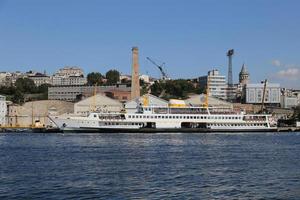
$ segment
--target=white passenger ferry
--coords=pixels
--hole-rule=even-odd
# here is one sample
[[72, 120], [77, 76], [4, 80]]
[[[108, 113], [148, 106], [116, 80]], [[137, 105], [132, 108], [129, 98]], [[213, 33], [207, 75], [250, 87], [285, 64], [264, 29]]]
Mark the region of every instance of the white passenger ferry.
[[179, 107], [175, 108], [169, 107], [140, 106], [136, 113], [128, 113], [124, 112], [116, 113], [90, 112], [87, 116], [52, 116], [50, 118], [57, 126], [61, 131], [82, 132], [224, 132], [271, 131], [277, 130], [277, 124], [270, 114], [246, 114], [243, 112], [235, 112], [219, 108], [195, 107]]

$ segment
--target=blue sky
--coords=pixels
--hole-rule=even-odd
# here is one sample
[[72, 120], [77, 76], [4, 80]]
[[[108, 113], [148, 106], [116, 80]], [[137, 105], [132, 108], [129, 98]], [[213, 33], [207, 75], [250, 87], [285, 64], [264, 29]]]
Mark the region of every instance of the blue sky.
[[247, 65], [251, 78], [251, 82], [257, 82], [267, 77], [271, 82], [279, 82], [282, 86], [300, 88], [300, 1], [294, 0], [229, 0], [225, 1], [217, 0], [85, 0], [0, 0], [0, 71], [13, 71], [18, 70], [25, 71], [31, 69], [52, 73], [62, 66], [81, 66], [86, 72], [97, 71], [104, 73], [112, 67], [124, 73], [130, 73], [131, 63], [131, 46], [138, 46], [140, 50], [140, 64], [141, 72], [158, 77], [158, 70], [146, 60], [147, 56], [166, 63], [166, 71], [173, 78], [192, 78], [206, 74], [208, 70], [216, 68], [227, 76], [227, 62], [226, 51], [231, 48], [235, 49], [233, 63], [234, 81], [238, 82], [238, 73], [243, 63]]

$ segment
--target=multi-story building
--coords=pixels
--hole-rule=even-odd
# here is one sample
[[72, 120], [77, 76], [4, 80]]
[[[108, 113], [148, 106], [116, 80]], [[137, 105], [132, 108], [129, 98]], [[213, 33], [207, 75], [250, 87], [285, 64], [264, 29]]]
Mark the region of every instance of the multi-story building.
[[282, 95], [281, 98], [281, 107], [284, 108], [293, 108], [297, 106], [298, 104], [298, 100], [296, 96], [288, 96]]
[[75, 76], [83, 76], [84, 74], [83, 70], [81, 68], [77, 67], [70, 67], [66, 66], [66, 67], [60, 69], [53, 75], [56, 76], [66, 77]]
[[300, 104], [299, 99], [299, 93], [297, 93], [297, 91], [292, 89], [282, 88], [281, 91], [281, 107], [284, 108], [293, 108], [299, 105]]
[[65, 67], [63, 68], [58, 70], [51, 78], [51, 84], [55, 86], [60, 86], [77, 85], [84, 85], [87, 83], [87, 79], [84, 76], [83, 70], [77, 67]]
[[11, 75], [11, 73], [7, 72], [0, 72], [0, 86], [6, 86], [7, 84], [8, 77], [12, 76]]
[[60, 86], [77, 85], [85, 85], [87, 83], [87, 79], [81, 75], [82, 76], [68, 76], [70, 77], [62, 76], [52, 76], [51, 79], [51, 84], [54, 86]]
[[[245, 103], [260, 104], [262, 103], [263, 93], [264, 88], [264, 84], [262, 83], [258, 83], [260, 84], [247, 84], [245, 88]], [[279, 105], [280, 103], [280, 98], [281, 94], [280, 89], [280, 84], [272, 83], [267, 83], [266, 86], [265, 97], [264, 102], [265, 104], [274, 105]]]
[[6, 123], [6, 116], [7, 110], [6, 97], [1, 95], [0, 96], [0, 126], [4, 126]]
[[61, 86], [49, 87], [48, 90], [48, 99], [51, 100], [78, 101], [79, 100], [83, 97], [87, 97], [91, 96], [95, 93], [104, 93], [113, 98], [125, 101], [130, 99], [130, 94], [131, 88], [126, 86], [127, 85], [106, 86], [78, 86], [75, 85], [71, 86]]
[[227, 89], [226, 79], [225, 76], [221, 75], [218, 70], [214, 69], [214, 70], [209, 71], [207, 76], [205, 76], [199, 77], [199, 85], [201, 89], [206, 89], [207, 87], [208, 84], [209, 86], [209, 96], [217, 97], [218, 98], [223, 99], [227, 99], [226, 91]]
[[51, 78], [48, 76], [44, 74], [40, 73], [36, 73], [33, 75], [28, 76], [29, 79], [33, 80], [36, 86], [39, 86], [45, 84], [51, 84]]

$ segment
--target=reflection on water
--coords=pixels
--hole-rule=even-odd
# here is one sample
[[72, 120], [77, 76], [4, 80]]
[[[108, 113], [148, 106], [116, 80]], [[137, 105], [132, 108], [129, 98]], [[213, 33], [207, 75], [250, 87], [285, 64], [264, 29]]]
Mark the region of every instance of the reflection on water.
[[47, 199], [93, 198], [114, 199], [233, 199], [239, 198], [246, 199], [272, 198], [287, 199], [300, 199], [300, 158], [300, 135], [295, 133], [281, 134], [189, 134], [185, 133], [179, 134], [5, 134], [1, 133], [0, 138], [0, 199]]

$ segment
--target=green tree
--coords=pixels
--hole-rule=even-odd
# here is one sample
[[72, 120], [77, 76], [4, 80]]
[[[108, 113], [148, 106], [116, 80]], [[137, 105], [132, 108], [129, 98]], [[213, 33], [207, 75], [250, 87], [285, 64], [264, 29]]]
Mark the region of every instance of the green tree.
[[165, 88], [165, 83], [159, 81], [155, 81], [153, 85], [151, 85], [150, 90], [151, 90], [151, 94], [155, 95], [156, 96], [160, 96], [160, 95]]
[[178, 98], [183, 99], [187, 98], [189, 93], [196, 93], [198, 92], [196, 87], [193, 84], [193, 83], [187, 80], [183, 79], [180, 79], [176, 80], [167, 80], [166, 82], [156, 81], [151, 87], [151, 94], [156, 95], [154, 96], [159, 96], [164, 93], [163, 91], [165, 91], [165, 93], [163, 97], [163, 98], [167, 99], [172, 98]]
[[92, 72], [88, 74], [87, 77], [87, 84], [90, 85], [99, 85], [103, 84], [103, 78], [104, 78], [102, 74], [98, 72]]
[[18, 78], [15, 83], [16, 89], [23, 93], [35, 93], [37, 90], [37, 88], [33, 80], [32, 80], [28, 78]]
[[37, 87], [37, 92], [40, 93], [48, 93], [48, 87], [52, 86], [50, 85], [52, 84], [43, 84]]
[[20, 90], [16, 90], [11, 100], [15, 103], [20, 104], [24, 103], [25, 100], [24, 95]]
[[114, 84], [118, 83], [120, 79], [120, 75], [119, 71], [115, 70], [109, 70], [106, 74], [107, 84], [111, 85]]
[[15, 92], [16, 88], [12, 86], [1, 86], [0, 89], [0, 94], [7, 95], [13, 95]]

